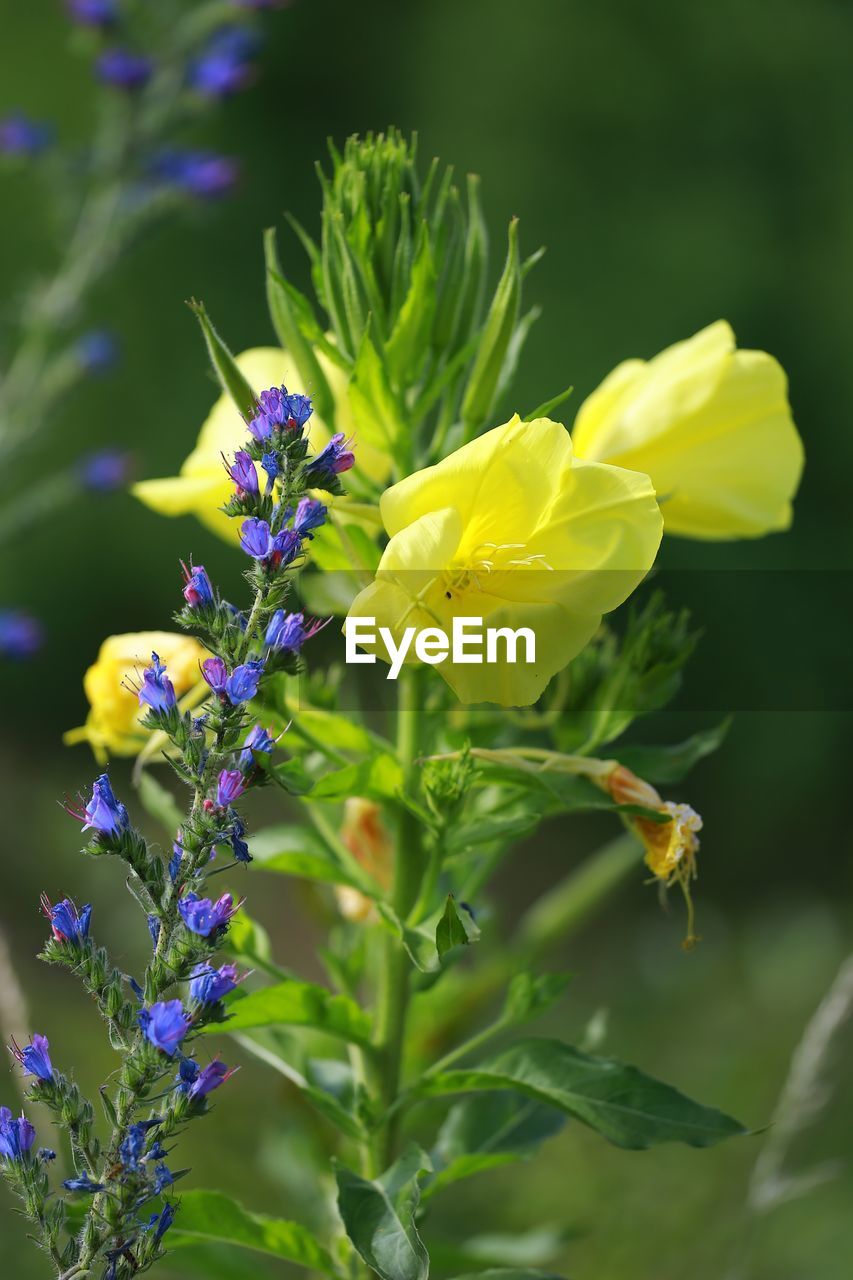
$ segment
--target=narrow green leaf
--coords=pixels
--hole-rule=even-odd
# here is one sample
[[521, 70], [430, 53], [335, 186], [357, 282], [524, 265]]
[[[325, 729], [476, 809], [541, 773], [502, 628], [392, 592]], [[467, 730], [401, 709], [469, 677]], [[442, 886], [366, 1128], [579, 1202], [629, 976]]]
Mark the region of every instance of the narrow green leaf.
[[[293, 980], [260, 989], [227, 1003], [228, 1018], [227, 1029], [233, 1031], [275, 1026], [310, 1026], [347, 1041], [367, 1046], [370, 1042], [371, 1022], [367, 1014], [349, 997], [332, 993], [320, 985]], [[214, 1023], [205, 1028], [206, 1032], [221, 1033], [222, 1024]]]
[[681, 743], [667, 746], [628, 746], [617, 749], [620, 762], [644, 779], [654, 783], [668, 784], [681, 781], [699, 761], [717, 750], [727, 735], [732, 722], [731, 716], [727, 718], [716, 727], [696, 733]]
[[268, 1031], [258, 1029], [248, 1034], [236, 1032], [233, 1037], [236, 1043], [275, 1070], [295, 1086], [323, 1117], [337, 1127], [341, 1132], [358, 1141], [364, 1139], [364, 1129], [358, 1118], [353, 1114], [331, 1093], [311, 1083], [282, 1056]]
[[480, 939], [480, 930], [469, 911], [463, 906], [457, 905], [452, 893], [447, 898], [444, 909], [436, 927], [435, 936], [436, 949], [440, 959], [455, 946], [467, 945]]
[[199, 322], [213, 368], [224, 391], [230, 395], [240, 416], [248, 418], [253, 415], [256, 403], [255, 392], [239, 369], [232, 354], [214, 327], [202, 303], [192, 300], [189, 305]]
[[384, 752], [362, 762], [351, 764], [325, 774], [315, 785], [311, 794], [311, 800], [339, 801], [351, 795], [356, 795], [377, 800], [397, 800], [403, 785], [403, 771], [395, 757]]
[[334, 399], [327, 380], [321, 368], [311, 343], [304, 335], [297, 321], [294, 304], [281, 272], [277, 249], [275, 229], [270, 228], [264, 232], [264, 248], [267, 271], [266, 281], [268, 306], [273, 326], [280, 341], [292, 356], [307, 393], [311, 395], [318, 414], [329, 427], [333, 429], [335, 409]]
[[411, 385], [417, 381], [417, 376], [428, 350], [429, 338], [436, 307], [436, 278], [427, 224], [422, 223], [411, 271], [408, 293], [397, 315], [385, 352], [394, 385]]
[[507, 259], [484, 325], [478, 351], [463, 398], [462, 415], [465, 426], [465, 439], [471, 439], [481, 425], [487, 420], [493, 404], [517, 320], [520, 299], [521, 283], [518, 247], [518, 222], [513, 218], [509, 226]]
[[172, 839], [185, 818], [174, 797], [148, 770], [144, 770], [139, 774], [138, 793], [140, 801], [145, 809], [169, 834]]
[[571, 979], [571, 975], [565, 973], [537, 975], [523, 971], [514, 975], [509, 987], [505, 1004], [504, 1016], [509, 1024], [520, 1024], [539, 1015], [562, 997]]
[[738, 1122], [716, 1109], [696, 1103], [677, 1090], [641, 1073], [637, 1068], [609, 1059], [588, 1056], [555, 1040], [533, 1039], [517, 1043], [474, 1069], [448, 1071], [422, 1081], [415, 1091], [426, 1096], [511, 1088], [561, 1110], [590, 1127], [617, 1146], [640, 1150], [661, 1142], [677, 1141], [701, 1148], [747, 1132]]
[[553, 411], [559, 407], [573, 395], [574, 388], [570, 386], [566, 390], [543, 402], [530, 412], [524, 416], [524, 421], [529, 422], [539, 418], [550, 418]]
[[358, 439], [376, 448], [392, 449], [405, 429], [405, 422], [401, 407], [392, 390], [385, 366], [370, 336], [365, 332], [348, 387], [348, 397]]
[[212, 1240], [272, 1255], [288, 1262], [333, 1276], [340, 1274], [331, 1256], [307, 1228], [298, 1223], [251, 1212], [225, 1194], [217, 1191], [194, 1190], [184, 1193], [181, 1198], [179, 1214], [169, 1236], [169, 1248], [179, 1248], [205, 1240]]
[[331, 855], [324, 841], [312, 828], [293, 824], [280, 824], [260, 831], [250, 840], [250, 847], [256, 866], [263, 870], [330, 884], [343, 884], [358, 888], [362, 888]]
[[414, 1146], [376, 1180], [367, 1180], [343, 1167], [337, 1168], [338, 1208], [347, 1233], [360, 1257], [384, 1280], [427, 1280], [430, 1259], [415, 1226], [415, 1217], [420, 1198], [419, 1177], [429, 1169], [429, 1156]]

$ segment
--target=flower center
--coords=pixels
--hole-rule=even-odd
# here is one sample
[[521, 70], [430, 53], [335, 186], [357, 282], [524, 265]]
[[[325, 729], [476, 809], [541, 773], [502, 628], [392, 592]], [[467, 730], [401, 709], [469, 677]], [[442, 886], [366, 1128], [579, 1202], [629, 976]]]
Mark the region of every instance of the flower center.
[[442, 574], [441, 584], [445, 598], [449, 600], [461, 597], [470, 592], [481, 592], [488, 589], [489, 581], [495, 574], [502, 573], [518, 568], [536, 568], [554, 571], [542, 554], [523, 554], [526, 548], [524, 543], [507, 543], [483, 542], [477, 546], [466, 560], [455, 562]]

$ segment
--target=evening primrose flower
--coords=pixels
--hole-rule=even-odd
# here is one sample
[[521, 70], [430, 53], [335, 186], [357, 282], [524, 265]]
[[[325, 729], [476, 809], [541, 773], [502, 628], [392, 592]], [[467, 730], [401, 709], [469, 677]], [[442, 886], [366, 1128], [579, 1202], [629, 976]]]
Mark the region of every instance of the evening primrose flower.
[[380, 509], [389, 540], [374, 579], [358, 596], [349, 610], [352, 618], [375, 618], [378, 627], [387, 627], [398, 644], [406, 627], [451, 631], [454, 617], [482, 618], [489, 627], [530, 628], [536, 636], [534, 663], [503, 662], [468, 665], [447, 660], [436, 668], [464, 703], [487, 701], [509, 706], [534, 703], [550, 680], [591, 640], [604, 614], [620, 605], [652, 567], [663, 527], [651, 482], [642, 474], [573, 458], [571, 439], [562, 425], [544, 418], [525, 423], [517, 417], [481, 436], [433, 466], [411, 475], [382, 494]]
[[[393, 856], [393, 841], [382, 820], [381, 807], [372, 800], [352, 795], [345, 800], [340, 838], [363, 868], [386, 890], [391, 888]], [[335, 894], [340, 912], [347, 919], [360, 924], [375, 916], [374, 904], [369, 897], [354, 887], [335, 885]]]
[[671, 346], [650, 361], [629, 360], [618, 365], [580, 407], [572, 434], [576, 456], [587, 460], [610, 463], [648, 474], [657, 492], [668, 533], [709, 540], [755, 537], [790, 526], [793, 502], [804, 464], [803, 446], [790, 413], [785, 372], [776, 360], [765, 352], [736, 349], [735, 335], [726, 321], [718, 321], [689, 339]]
[[133, 679], [136, 668], [154, 651], [159, 654], [168, 667], [170, 680], [177, 698], [192, 702], [195, 689], [207, 690], [200, 678], [199, 664], [207, 652], [195, 638], [182, 634], [163, 632], [144, 632], [111, 636], [103, 642], [96, 661], [84, 675], [84, 689], [90, 704], [86, 725], [66, 732], [63, 740], [69, 745], [82, 741], [89, 742], [98, 761], [104, 763], [109, 754], [128, 756], [137, 754], [147, 742], [151, 732], [140, 723], [141, 708], [125, 684]]
[[[222, 393], [203, 425], [195, 447], [182, 465], [179, 476], [139, 482], [130, 491], [145, 504], [162, 515], [173, 516], [193, 514], [207, 527], [227, 541], [234, 543], [239, 540], [239, 524], [219, 510], [230, 500], [233, 491], [229, 477], [222, 468], [222, 454], [231, 455], [245, 440], [248, 430], [228, 394]], [[237, 366], [250, 385], [258, 391], [278, 387], [294, 376], [295, 370], [290, 354], [282, 348], [261, 347], [249, 349], [236, 357]], [[347, 436], [355, 434], [355, 423], [347, 395], [347, 374], [317, 349], [315, 354], [335, 399], [336, 428]], [[359, 472], [380, 484], [388, 478], [391, 465], [390, 455], [366, 443], [359, 443]], [[304, 421], [307, 439], [313, 453], [320, 453], [333, 437], [330, 427], [315, 412]], [[307, 398], [290, 396], [289, 410], [297, 413], [297, 420], [303, 418], [308, 406]]]

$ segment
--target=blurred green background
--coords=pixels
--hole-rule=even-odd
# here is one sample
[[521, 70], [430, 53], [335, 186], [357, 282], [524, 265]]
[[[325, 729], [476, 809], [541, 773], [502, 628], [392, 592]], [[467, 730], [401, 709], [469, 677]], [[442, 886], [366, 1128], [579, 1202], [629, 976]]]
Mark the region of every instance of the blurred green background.
[[[313, 169], [327, 138], [393, 124], [420, 133], [422, 153], [480, 173], [497, 262], [508, 217], [520, 215], [524, 248], [549, 248], [526, 293], [545, 308], [519, 372], [513, 406], [524, 411], [573, 382], [577, 403], [621, 357], [650, 354], [724, 315], [744, 345], [769, 349], [784, 363], [809, 460], [793, 532], [749, 545], [666, 544], [670, 594], [693, 603], [706, 635], [681, 705], [659, 732], [679, 737], [733, 708], [738, 713], [729, 742], [683, 788], [705, 819], [699, 898], [702, 946], [687, 958], [678, 948], [681, 920], [663, 915], [638, 876], [559, 960], [578, 975], [553, 1031], [577, 1037], [596, 1009], [609, 1010], [605, 1048], [760, 1128], [768, 1123], [801, 1032], [850, 944], [849, 790], [851, 689], [846, 641], [850, 617], [853, 367], [848, 351], [853, 305], [853, 170], [851, 145], [853, 12], [843, 0], [646, 0], [529, 0], [522, 7], [507, 0], [302, 0], [269, 19], [261, 82], [206, 123], [200, 141], [243, 158], [237, 197], [152, 233], [94, 296], [88, 320], [117, 329], [125, 351], [121, 370], [71, 396], [52, 432], [49, 455], [20, 473], [21, 490], [87, 447], [117, 441], [136, 450], [144, 476], [175, 473], [214, 395], [186, 297], [202, 297], [234, 350], [268, 341], [259, 232], [288, 209], [313, 230], [319, 201]], [[95, 901], [98, 934], [133, 966], [146, 944], [118, 873], [74, 858], [78, 838], [54, 801], [92, 778], [87, 749], [63, 750], [60, 733], [85, 717], [80, 679], [105, 634], [170, 625], [180, 555], [206, 563], [226, 587], [240, 571], [235, 554], [191, 521], [162, 521], [122, 495], [75, 507], [29, 533], [0, 564], [0, 598], [40, 614], [49, 640], [38, 662], [1, 668], [3, 727], [0, 743], [5, 864], [2, 916], [35, 1023], [90, 1088], [111, 1068], [96, 1019], [69, 979], [33, 959], [45, 928], [35, 909], [39, 890]], [[548, 1266], [578, 1280], [846, 1280], [853, 1269], [850, 1170], [761, 1219], [746, 1212], [746, 1189], [762, 1137], [708, 1151], [619, 1152], [571, 1126], [532, 1167], [486, 1174], [437, 1203], [428, 1242], [555, 1223], [571, 1235]], [[209, 1123], [196, 1126], [182, 1150], [196, 1185], [220, 1186], [282, 1217], [314, 1214], [297, 1171], [307, 1124], [282, 1082], [248, 1063]], [[1, 2], [0, 112], [16, 106], [60, 121], [63, 140], [84, 139], [92, 111], [89, 65], [71, 51], [62, 7]], [[51, 197], [25, 176], [3, 179], [0, 201], [0, 279], [7, 314], [34, 270], [49, 270]], [[520, 851], [498, 885], [506, 919], [609, 831], [608, 825], [553, 826]], [[796, 1167], [849, 1155], [852, 1110], [849, 1032], [828, 1064], [828, 1103], [805, 1134]], [[310, 900], [249, 876], [254, 911], [272, 931], [280, 960], [306, 970], [316, 927]], [[46, 1275], [18, 1219], [5, 1211], [0, 1224], [1, 1273], [25, 1280]], [[287, 269], [306, 284], [300, 250], [285, 240]], [[0, 1097], [11, 1103], [16, 1085], [4, 1067]], [[257, 1274], [279, 1274], [277, 1264], [253, 1258]]]

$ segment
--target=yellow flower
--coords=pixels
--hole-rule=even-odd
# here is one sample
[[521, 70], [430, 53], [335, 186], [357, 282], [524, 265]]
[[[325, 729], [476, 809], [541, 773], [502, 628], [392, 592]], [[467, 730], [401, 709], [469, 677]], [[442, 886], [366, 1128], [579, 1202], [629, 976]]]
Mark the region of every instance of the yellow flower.
[[[132, 487], [133, 494], [158, 513], [169, 516], [193, 514], [207, 527], [227, 541], [238, 542], [240, 522], [223, 514], [220, 509], [229, 499], [234, 487], [223, 466], [222, 454], [232, 455], [247, 437], [246, 428], [230, 397], [224, 392], [216, 402], [202, 427], [195, 447], [183, 463], [178, 476], [139, 482]], [[376, 447], [359, 442], [347, 394], [347, 375], [318, 350], [316, 354], [336, 402], [336, 430], [355, 435], [359, 472], [380, 483], [388, 477], [391, 463], [390, 457]], [[252, 348], [236, 356], [236, 364], [255, 392], [283, 384], [298, 385], [298, 375], [286, 350], [279, 348]], [[331, 437], [329, 427], [314, 413], [308, 423], [308, 438], [314, 452], [321, 450]]]
[[127, 756], [137, 754], [151, 735], [139, 722], [144, 712], [132, 690], [125, 687], [129, 679], [134, 679], [138, 670], [150, 663], [152, 651], [157, 653], [166, 666], [178, 698], [185, 698], [184, 705], [194, 705], [209, 691], [200, 674], [199, 663], [208, 653], [195, 638], [182, 634], [156, 631], [112, 636], [103, 641], [96, 662], [86, 671], [83, 684], [91, 708], [85, 725], [67, 732], [64, 736], [65, 743], [71, 745], [81, 741], [89, 742], [98, 761], [104, 763], [109, 754]]
[[[341, 839], [363, 868], [386, 890], [391, 888], [393, 842], [382, 821], [381, 808], [374, 802], [361, 797], [348, 797], [345, 802], [342, 826], [340, 831]], [[370, 897], [349, 886], [335, 886], [335, 893], [341, 914], [347, 919], [363, 923], [374, 915], [374, 907]]]
[[352, 603], [350, 617], [375, 617], [377, 627], [387, 627], [398, 645], [405, 627], [437, 627], [450, 634], [454, 617], [482, 617], [487, 627], [531, 628], [536, 635], [535, 662], [463, 664], [447, 660], [437, 668], [463, 702], [491, 701], [506, 705], [528, 705], [537, 699], [551, 678], [585, 646], [599, 626], [602, 614], [616, 608], [640, 582], [653, 563], [662, 532], [661, 518], [649, 477], [614, 467], [574, 459], [570, 437], [562, 425], [546, 419], [523, 422], [517, 417], [481, 436], [435, 465], [410, 476], [383, 493], [380, 509], [389, 540], [374, 580]]
[[797, 490], [804, 463], [803, 447], [788, 406], [786, 373], [772, 356], [760, 351], [736, 350], [735, 337], [729, 324], [719, 320], [689, 339], [673, 345], [650, 361], [628, 360], [617, 366], [580, 407], [572, 434], [576, 455], [588, 460], [611, 463], [648, 474], [657, 492], [668, 533], [704, 539], [746, 538], [788, 528], [792, 518], [791, 501]]

